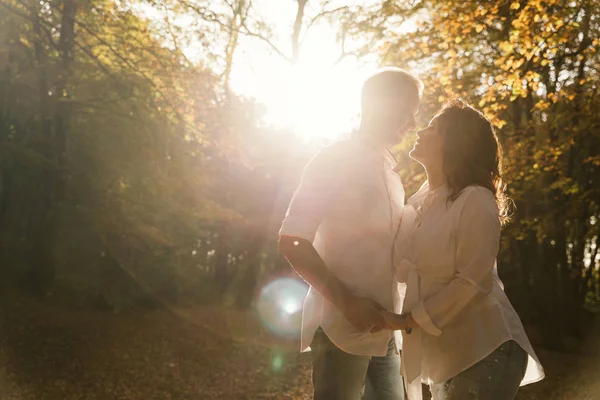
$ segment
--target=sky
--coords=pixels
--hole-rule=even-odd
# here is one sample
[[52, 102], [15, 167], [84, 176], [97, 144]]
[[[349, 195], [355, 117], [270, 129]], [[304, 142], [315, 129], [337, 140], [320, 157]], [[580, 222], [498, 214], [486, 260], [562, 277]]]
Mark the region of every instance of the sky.
[[[338, 29], [325, 19], [311, 27], [302, 46], [299, 62], [294, 66], [275, 52], [264, 42], [256, 38], [241, 36], [234, 60], [230, 83], [232, 90], [242, 96], [252, 98], [263, 105], [266, 110], [263, 120], [263, 124], [281, 128], [286, 128], [307, 139], [334, 139], [347, 134], [358, 125], [360, 106], [360, 92], [363, 81], [378, 68], [377, 54], [365, 56], [358, 60], [349, 56], [339, 61], [341, 47], [336, 38]], [[291, 55], [291, 34], [296, 12], [296, 0], [253, 0], [253, 12], [261, 17], [273, 30], [271, 39], [283, 53]], [[142, 3], [136, 8], [150, 18], [159, 22], [162, 18], [162, 10]], [[376, 3], [381, 0], [330, 0], [327, 10], [345, 5]], [[190, 59], [198, 59], [202, 48], [200, 43], [192, 43], [182, 49]], [[305, 22], [318, 13], [321, 0], [309, 0], [306, 10]], [[184, 27], [190, 25], [194, 18], [179, 15], [173, 22]]]
[[[266, 106], [265, 123], [280, 127], [290, 128], [298, 134], [307, 138], [336, 138], [349, 132], [357, 123], [360, 104], [360, 91], [362, 83], [377, 67], [376, 57], [367, 57], [359, 61], [349, 57], [338, 63], [340, 46], [336, 41], [336, 29], [325, 20], [321, 24], [312, 26], [302, 47], [298, 64], [293, 67], [259, 39], [244, 37], [240, 42], [239, 52], [236, 56], [232, 73], [231, 84], [232, 89], [239, 94], [254, 98]], [[257, 10], [274, 28], [274, 40], [287, 55], [291, 52], [291, 32], [296, 10], [295, 0], [259, 0], [255, 2]], [[318, 10], [307, 10], [308, 18]]]

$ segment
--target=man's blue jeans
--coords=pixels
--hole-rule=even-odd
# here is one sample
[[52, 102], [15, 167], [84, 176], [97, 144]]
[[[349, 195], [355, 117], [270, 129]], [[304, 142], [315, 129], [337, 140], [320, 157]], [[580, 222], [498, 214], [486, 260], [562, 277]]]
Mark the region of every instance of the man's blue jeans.
[[387, 355], [382, 357], [359, 356], [346, 353], [336, 347], [329, 339], [320, 327], [315, 334], [311, 347], [313, 370], [312, 378], [314, 390], [314, 400], [404, 400], [404, 394], [402, 380], [400, 373], [400, 359], [393, 339], [390, 343]]

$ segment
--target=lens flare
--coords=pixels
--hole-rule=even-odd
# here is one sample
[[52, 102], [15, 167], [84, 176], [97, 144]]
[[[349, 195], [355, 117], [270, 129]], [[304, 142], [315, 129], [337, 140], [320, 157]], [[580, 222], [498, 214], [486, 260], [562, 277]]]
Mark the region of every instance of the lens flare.
[[282, 309], [288, 314], [294, 314], [299, 309], [299, 305], [297, 301], [293, 300], [287, 300], [289, 301], [285, 301], [282, 305]]
[[280, 355], [282, 354], [276, 354], [273, 359], [272, 362], [272, 367], [274, 371], [280, 371], [283, 366], [284, 361], [282, 356]]
[[303, 282], [296, 279], [288, 278], [281, 278], [270, 282], [261, 290], [256, 306], [258, 314], [264, 325], [272, 332], [280, 336], [293, 338], [299, 336], [301, 323], [301, 312], [304, 299], [308, 290], [308, 286]]

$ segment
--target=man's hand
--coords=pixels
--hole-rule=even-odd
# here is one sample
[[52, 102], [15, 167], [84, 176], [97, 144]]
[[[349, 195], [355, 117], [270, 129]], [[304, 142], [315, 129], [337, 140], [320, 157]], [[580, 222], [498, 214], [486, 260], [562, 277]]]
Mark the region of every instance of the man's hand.
[[398, 314], [392, 313], [388, 311], [382, 311], [381, 314], [384, 319], [386, 329], [395, 330], [402, 330], [407, 328], [407, 322], [406, 317]]
[[384, 310], [380, 312], [383, 318], [384, 318], [385, 324], [384, 328], [392, 330], [403, 330], [409, 333], [413, 330], [411, 329], [418, 327], [418, 325], [410, 313], [406, 314], [397, 314]]
[[350, 295], [346, 300], [342, 311], [345, 318], [359, 331], [369, 331], [373, 333], [381, 330], [387, 326], [386, 321], [381, 312], [385, 311], [384, 307], [372, 299]]

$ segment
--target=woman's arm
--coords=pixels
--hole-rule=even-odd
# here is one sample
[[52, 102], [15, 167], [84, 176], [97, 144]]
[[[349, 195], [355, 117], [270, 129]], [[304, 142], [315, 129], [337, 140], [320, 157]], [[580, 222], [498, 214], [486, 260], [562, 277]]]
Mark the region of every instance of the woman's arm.
[[439, 292], [416, 305], [411, 311], [412, 316], [417, 323], [428, 333], [436, 336], [440, 335], [444, 327], [454, 318], [479, 294], [491, 293], [493, 281], [493, 271], [499, 249], [501, 226], [499, 219], [497, 206], [493, 194], [487, 189], [476, 187], [468, 191], [462, 208], [460, 212], [456, 234], [456, 252], [455, 256], [456, 274], [453, 280]]
[[414, 307], [405, 319], [395, 316], [386, 315], [386, 320], [393, 329], [404, 329], [419, 326], [427, 333], [438, 337], [446, 325], [454, 318], [479, 294], [488, 294], [492, 289], [493, 278], [492, 273], [498, 253], [501, 227], [498, 216], [498, 209], [493, 195], [489, 190], [482, 188], [474, 188], [465, 193], [466, 198], [460, 212], [456, 235], [456, 253], [455, 257], [456, 271], [454, 279], [435, 295], [423, 300]]

